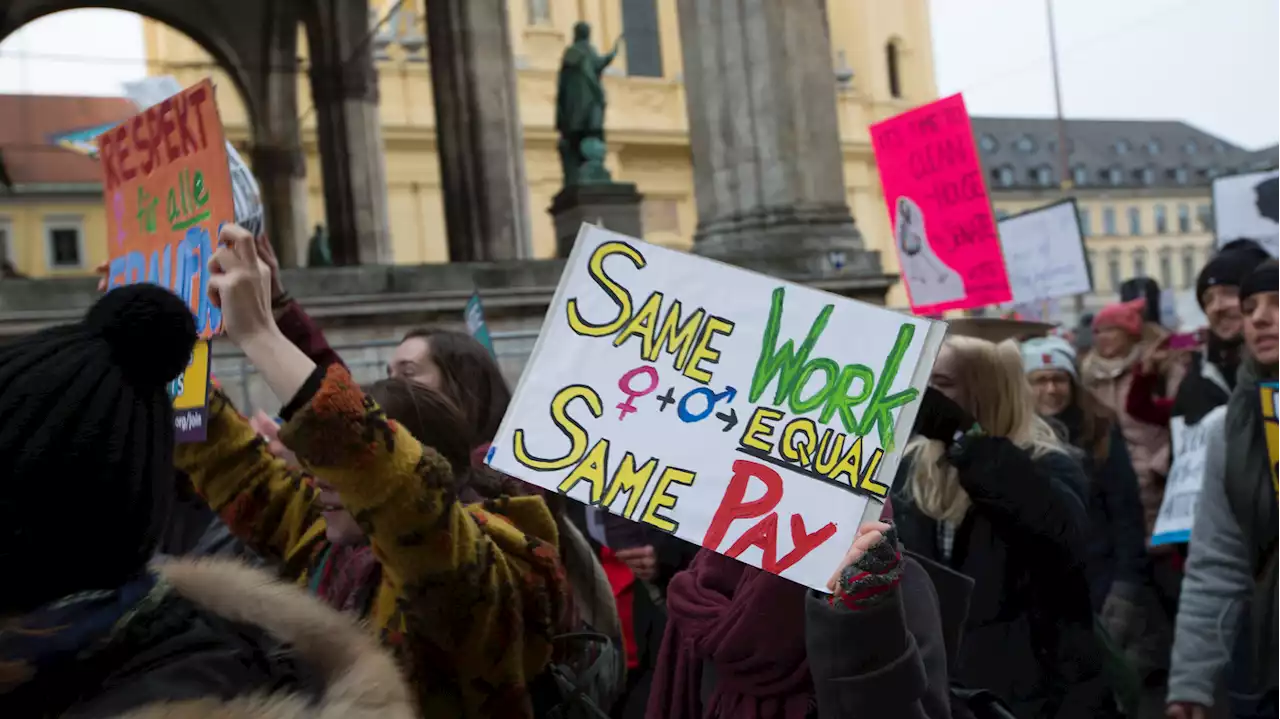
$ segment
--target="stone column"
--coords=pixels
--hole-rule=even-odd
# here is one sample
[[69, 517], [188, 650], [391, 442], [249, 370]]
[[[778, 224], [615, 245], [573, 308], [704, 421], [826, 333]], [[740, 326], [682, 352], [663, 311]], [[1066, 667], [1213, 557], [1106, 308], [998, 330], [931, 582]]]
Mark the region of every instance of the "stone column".
[[506, 0], [427, 0], [427, 30], [436, 119], [438, 152], [450, 259], [454, 261], [491, 261], [524, 257], [531, 246], [522, 136]]
[[268, 235], [283, 266], [304, 266], [308, 236], [305, 164], [301, 143], [297, 94], [297, 27], [299, 19], [293, 8], [276, 6], [269, 31], [270, 43], [266, 51], [267, 62], [262, 70], [259, 92], [262, 96], [256, 104], [259, 116], [255, 119], [254, 140], [249, 160], [260, 186]]
[[326, 212], [326, 221], [334, 263], [340, 265], [363, 264], [386, 264], [392, 261], [385, 171], [378, 105], [377, 79], [369, 37], [369, 6], [367, 0], [317, 0], [307, 4], [307, 28], [311, 59], [310, 79], [317, 123]]
[[836, 275], [881, 275], [878, 253], [866, 251], [847, 204], [835, 98], [836, 87], [823, 0], [678, 0], [687, 106], [699, 220], [694, 249], [699, 254], [778, 276], [803, 278]]

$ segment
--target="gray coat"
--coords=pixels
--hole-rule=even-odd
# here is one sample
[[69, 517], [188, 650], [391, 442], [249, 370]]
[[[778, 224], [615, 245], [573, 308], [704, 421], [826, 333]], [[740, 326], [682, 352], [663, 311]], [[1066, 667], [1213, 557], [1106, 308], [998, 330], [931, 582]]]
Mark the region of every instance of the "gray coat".
[[1224, 427], [1225, 413], [1219, 412], [1204, 418], [1211, 439], [1207, 448], [1204, 480], [1197, 504], [1179, 606], [1170, 668], [1168, 701], [1193, 703], [1208, 707], [1214, 706], [1216, 690], [1220, 690], [1224, 673], [1231, 661], [1243, 610], [1255, 589], [1247, 541], [1227, 498], [1225, 487], [1226, 441]]

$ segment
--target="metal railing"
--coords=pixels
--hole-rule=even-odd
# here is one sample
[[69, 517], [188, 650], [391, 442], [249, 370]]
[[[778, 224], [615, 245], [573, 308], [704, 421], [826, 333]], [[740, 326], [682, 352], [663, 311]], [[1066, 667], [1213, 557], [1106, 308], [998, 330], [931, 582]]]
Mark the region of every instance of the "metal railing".
[[[234, 400], [241, 411], [247, 414], [260, 409], [272, 414], [280, 405], [247, 358], [237, 351], [225, 352], [218, 348], [211, 359], [212, 371], [229, 397]], [[332, 344], [333, 348], [342, 358], [357, 382], [364, 384], [386, 377], [390, 357], [401, 341], [388, 339]], [[490, 331], [497, 360], [509, 384], [514, 388], [531, 353], [538, 334], [537, 330], [517, 330], [513, 331]]]

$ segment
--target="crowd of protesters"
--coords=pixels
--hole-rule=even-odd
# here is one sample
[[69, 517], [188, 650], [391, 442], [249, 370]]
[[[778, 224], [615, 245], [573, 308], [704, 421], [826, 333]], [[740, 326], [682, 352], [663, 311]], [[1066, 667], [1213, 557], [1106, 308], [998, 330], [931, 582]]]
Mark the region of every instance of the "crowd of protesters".
[[[1260, 719], [1277, 716], [1277, 497], [1257, 388], [1277, 375], [1277, 264], [1251, 241], [1226, 246], [1203, 267], [1195, 290], [1209, 322], [1200, 348], [1175, 351], [1141, 300], [1108, 306], [1093, 318], [1088, 353], [1061, 336], [1017, 334], [997, 342], [953, 332], [939, 354], [881, 521], [864, 524], [823, 593], [495, 473], [483, 461], [512, 396], [490, 352], [464, 332], [434, 327], [408, 333], [394, 353], [385, 379], [360, 387], [300, 305], [282, 288], [276, 259], [264, 237], [231, 225], [223, 228], [209, 285], [227, 332], [280, 402], [279, 418], [242, 414], [214, 382], [205, 442], [175, 445], [168, 385], [186, 366], [197, 333], [185, 304], [162, 288], [139, 284], [107, 292], [79, 323], [47, 329], [0, 348], [0, 717], [534, 717], [552, 719], [771, 719], [1141, 717]], [[1151, 544], [1171, 465], [1174, 420], [1208, 429], [1204, 479], [1189, 543]]]

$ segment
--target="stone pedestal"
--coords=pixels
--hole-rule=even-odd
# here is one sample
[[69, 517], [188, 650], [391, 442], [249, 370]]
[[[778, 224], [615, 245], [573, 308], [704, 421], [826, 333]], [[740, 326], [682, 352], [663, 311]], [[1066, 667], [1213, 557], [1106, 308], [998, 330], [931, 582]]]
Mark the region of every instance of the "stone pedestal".
[[392, 261], [383, 146], [379, 116], [377, 80], [368, 33], [368, 0], [318, 0], [305, 6], [311, 15], [306, 25], [311, 56], [310, 78], [317, 125], [326, 212], [326, 222], [335, 265], [384, 264]]
[[565, 187], [555, 196], [548, 211], [552, 215], [555, 227], [557, 244], [557, 257], [567, 257], [572, 249], [582, 223], [594, 224], [618, 233], [639, 238], [643, 236], [641, 205], [643, 197], [632, 183], [608, 183]]
[[774, 275], [798, 279], [883, 276], [878, 253], [867, 251], [847, 205], [835, 95], [836, 90], [824, 4], [815, 0], [768, 2], [753, 0], [678, 0], [698, 221], [694, 251], [705, 256]]
[[506, 0], [426, 0], [427, 31], [449, 256], [452, 262], [520, 259], [528, 254], [530, 233], [522, 137]]

